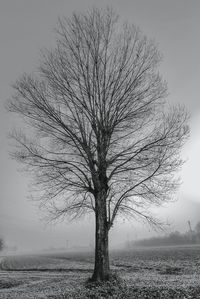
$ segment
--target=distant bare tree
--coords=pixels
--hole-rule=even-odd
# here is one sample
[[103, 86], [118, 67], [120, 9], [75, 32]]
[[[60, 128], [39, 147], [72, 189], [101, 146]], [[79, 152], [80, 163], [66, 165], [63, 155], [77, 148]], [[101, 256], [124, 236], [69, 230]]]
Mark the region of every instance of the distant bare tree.
[[2, 238], [0, 238], [0, 251], [3, 250], [4, 246], [4, 243]]
[[199, 236], [200, 238], [200, 223], [199, 221], [196, 225], [195, 230], [196, 232]]
[[166, 109], [166, 86], [156, 69], [160, 60], [160, 56], [153, 42], [147, 39], [136, 26], [126, 25], [121, 26], [118, 18], [111, 9], [104, 10], [94, 9], [84, 15], [74, 14], [71, 19], [60, 19], [57, 31], [57, 47], [52, 51], [44, 51], [37, 78], [26, 74], [14, 86], [16, 92], [9, 104], [9, 110], [18, 113], [35, 132], [35, 138], [29, 138], [20, 132], [12, 134], [19, 147], [13, 156], [25, 165], [34, 174], [37, 189], [43, 191], [40, 197], [41, 204], [48, 209], [53, 220], [68, 215], [75, 217], [91, 211], [95, 213], [96, 227], [95, 265], [92, 280], [108, 280], [110, 274], [108, 244], [108, 233], [118, 215], [131, 215], [144, 219], [151, 224], [156, 225], [156, 221], [148, 211], [152, 205], [158, 206], [170, 199], [179, 182], [173, 177], [182, 163], [179, 156], [180, 150], [188, 134], [187, 114], [181, 106]]

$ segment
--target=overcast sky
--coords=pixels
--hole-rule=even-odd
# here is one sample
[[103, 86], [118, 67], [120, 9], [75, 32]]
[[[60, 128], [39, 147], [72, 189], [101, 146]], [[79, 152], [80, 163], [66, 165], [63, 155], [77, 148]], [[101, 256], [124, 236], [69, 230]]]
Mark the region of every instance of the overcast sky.
[[[29, 249], [43, 248], [51, 246], [66, 246], [68, 239], [69, 245], [88, 245], [93, 239], [94, 230], [92, 216], [73, 224], [63, 223], [56, 226], [46, 225], [39, 219], [43, 217], [34, 203], [27, 200], [28, 190], [28, 180], [27, 176], [18, 171], [19, 165], [8, 157], [11, 149], [7, 135], [14, 125], [13, 115], [9, 115], [4, 108], [6, 101], [13, 93], [11, 85], [24, 71], [29, 73], [35, 70], [38, 65], [40, 57], [40, 49], [53, 47], [55, 39], [54, 27], [56, 27], [58, 16], [70, 16], [74, 10], [82, 12], [93, 6], [101, 6], [112, 5], [118, 14], [126, 21], [137, 24], [148, 37], [154, 39], [163, 56], [163, 61], [160, 67], [160, 72], [168, 83], [170, 103], [180, 103], [185, 105], [191, 116], [190, 122], [191, 134], [190, 138], [183, 150], [182, 155], [187, 160], [180, 174], [182, 178], [183, 183], [177, 195], [177, 202], [153, 211], [164, 221], [167, 220], [171, 223], [170, 230], [178, 229], [183, 231], [187, 229], [187, 221], [190, 220], [193, 227], [200, 218], [200, 190], [199, 186], [200, 150], [200, 100], [199, 96], [200, 76], [200, 37], [199, 33], [200, 23], [200, 0], [104, 0], [98, 1], [90, 0], [0, 0], [0, 7], [0, 191], [0, 233], [5, 239], [8, 244], [16, 245], [21, 248]], [[133, 222], [129, 223], [121, 220], [115, 225], [111, 234], [111, 241], [113, 245], [128, 239], [143, 237], [154, 233], [150, 229]]]

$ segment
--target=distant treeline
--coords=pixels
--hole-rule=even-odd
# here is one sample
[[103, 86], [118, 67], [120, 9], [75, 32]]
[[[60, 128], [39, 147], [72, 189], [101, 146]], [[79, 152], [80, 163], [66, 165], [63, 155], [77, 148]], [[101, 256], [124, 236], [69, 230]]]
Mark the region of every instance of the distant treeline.
[[175, 245], [194, 244], [200, 244], [200, 222], [196, 225], [195, 230], [189, 230], [188, 232], [182, 233], [178, 231], [173, 232], [165, 236], [159, 237], [154, 237], [147, 239], [143, 239], [135, 241], [129, 242], [129, 247], [136, 246], [166, 246]]

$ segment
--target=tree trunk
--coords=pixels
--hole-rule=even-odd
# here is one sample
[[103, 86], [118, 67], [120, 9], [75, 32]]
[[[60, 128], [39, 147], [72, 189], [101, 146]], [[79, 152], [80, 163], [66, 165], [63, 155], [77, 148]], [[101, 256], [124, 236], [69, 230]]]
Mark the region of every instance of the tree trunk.
[[96, 204], [96, 220], [95, 249], [95, 263], [94, 272], [92, 278], [93, 281], [104, 281], [109, 280], [110, 269], [109, 266], [109, 259], [108, 240], [108, 236], [109, 228], [108, 230], [107, 220], [106, 203], [105, 198], [101, 192], [101, 195], [97, 197]]

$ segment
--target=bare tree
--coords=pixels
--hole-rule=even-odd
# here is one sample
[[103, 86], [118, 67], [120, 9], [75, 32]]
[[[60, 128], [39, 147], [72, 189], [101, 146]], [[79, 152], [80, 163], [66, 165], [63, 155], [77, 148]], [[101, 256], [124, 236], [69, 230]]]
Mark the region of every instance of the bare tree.
[[2, 251], [4, 247], [4, 243], [2, 238], [0, 238], [0, 251]]
[[110, 275], [108, 245], [108, 233], [118, 215], [132, 215], [143, 219], [154, 225], [156, 221], [148, 211], [152, 205], [158, 206], [169, 199], [179, 183], [173, 176], [181, 165], [180, 150], [188, 134], [187, 114], [181, 106], [166, 109], [166, 84], [156, 70], [161, 57], [153, 42], [145, 37], [135, 25], [121, 25], [118, 18], [111, 9], [104, 10], [94, 9], [84, 15], [75, 14], [69, 19], [60, 19], [57, 31], [57, 45], [54, 50], [43, 53], [38, 76], [25, 75], [17, 81], [14, 87], [16, 92], [9, 104], [9, 109], [23, 117], [35, 133], [35, 138], [29, 138], [21, 133], [13, 133], [19, 147], [14, 154], [16, 159], [25, 164], [35, 177], [37, 189], [44, 191], [40, 195], [41, 204], [48, 209], [53, 220], [68, 215], [76, 217], [91, 211], [95, 214], [96, 224], [95, 263], [93, 280], [108, 280]]
[[195, 227], [195, 230], [198, 236], [200, 237], [200, 222], [198, 222]]

